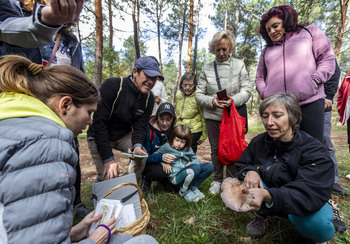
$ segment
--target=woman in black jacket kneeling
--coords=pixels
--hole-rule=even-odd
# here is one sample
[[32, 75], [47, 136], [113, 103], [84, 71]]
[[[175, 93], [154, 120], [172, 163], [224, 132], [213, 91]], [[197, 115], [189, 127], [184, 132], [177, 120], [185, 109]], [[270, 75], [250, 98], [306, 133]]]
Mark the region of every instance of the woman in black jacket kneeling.
[[332, 221], [333, 217], [332, 207], [327, 202], [331, 197], [334, 172], [333, 164], [327, 150], [321, 142], [302, 131], [298, 130], [301, 117], [301, 111], [295, 96], [288, 94], [276, 94], [263, 100], [259, 108], [259, 113], [265, 128], [266, 132], [253, 138], [248, 146], [236, 163], [239, 179], [244, 181], [253, 197], [251, 203], [251, 211], [257, 212], [257, 217], [247, 225], [247, 233], [253, 237], [258, 237], [263, 235], [267, 226], [266, 217], [270, 215], [287, 216], [294, 225], [301, 235], [318, 242], [324, 242], [332, 239], [335, 231]]

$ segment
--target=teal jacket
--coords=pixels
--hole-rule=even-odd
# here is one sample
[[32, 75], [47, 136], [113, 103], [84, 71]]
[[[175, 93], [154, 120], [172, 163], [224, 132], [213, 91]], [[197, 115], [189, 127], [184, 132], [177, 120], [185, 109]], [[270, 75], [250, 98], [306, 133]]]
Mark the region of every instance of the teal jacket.
[[172, 169], [172, 171], [168, 176], [170, 179], [171, 182], [172, 180], [181, 169], [185, 168], [187, 163], [191, 161], [191, 164], [200, 164], [199, 160], [194, 153], [191, 147], [189, 150], [178, 150], [172, 147], [171, 147], [169, 143], [166, 143], [160, 147], [155, 153], [155, 154], [162, 153], [168, 153], [173, 155], [177, 157], [176, 158], [172, 164], [171, 162]]

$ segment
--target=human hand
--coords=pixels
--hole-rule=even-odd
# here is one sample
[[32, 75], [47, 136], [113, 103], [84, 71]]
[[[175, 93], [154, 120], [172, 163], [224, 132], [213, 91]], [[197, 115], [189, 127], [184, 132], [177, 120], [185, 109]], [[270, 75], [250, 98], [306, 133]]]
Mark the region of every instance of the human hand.
[[[132, 153], [132, 154], [137, 155], [148, 155], [148, 153], [144, 151], [141, 147], [135, 147]], [[131, 159], [135, 161], [139, 161], [143, 160], [143, 158], [135, 157], [130, 157]]]
[[166, 163], [163, 162], [162, 167], [163, 165], [163, 170], [166, 174], [170, 174], [172, 171], [172, 166], [170, 164]]
[[47, 6], [43, 7], [41, 11], [41, 19], [43, 23], [50, 26], [54, 26], [66, 24], [74, 22], [78, 20], [79, 18], [80, 13], [83, 7], [84, 0], [67, 0], [63, 1], [57, 0], [49, 0], [45, 2], [47, 2]]
[[325, 110], [329, 109], [330, 108], [331, 108], [333, 103], [332, 100], [326, 98], [325, 101]]
[[226, 100], [218, 100], [218, 99], [216, 96], [212, 101], [212, 103], [214, 107], [222, 108], [226, 108], [230, 106], [231, 106], [231, 104], [232, 102], [230, 97], [228, 96], [227, 95], [228, 99]]
[[231, 97], [227, 95], [227, 100], [218, 100], [218, 103], [221, 108], [225, 108], [230, 107], [232, 103], [231, 98]]
[[191, 163], [192, 162], [187, 162], [186, 166], [189, 166]]
[[249, 189], [256, 188], [264, 188], [260, 177], [258, 173], [255, 171], [248, 171], [245, 177], [244, 182]]
[[[106, 227], [100, 226], [87, 238], [94, 240], [96, 244], [106, 244], [109, 236], [109, 232]], [[112, 234], [116, 232], [115, 228], [116, 224], [116, 220], [114, 216], [113, 217], [104, 223], [103, 224], [107, 226], [111, 230], [111, 234]]]
[[269, 192], [265, 189], [261, 188], [251, 188], [253, 189], [249, 189], [249, 193], [252, 194], [253, 198], [250, 204], [251, 206], [250, 212], [251, 211], [255, 212], [258, 211], [260, 209], [263, 202], [271, 203], [272, 201], [272, 197]]
[[173, 162], [176, 158], [177, 157], [173, 155], [168, 153], [164, 153], [162, 157], [162, 161], [169, 164]]
[[74, 226], [72, 228], [70, 232], [70, 238], [72, 242], [76, 242], [81, 240], [86, 237], [87, 237], [87, 235], [92, 223], [97, 221], [102, 218], [103, 215], [101, 214], [94, 217], [95, 211], [93, 211], [87, 215], [83, 220]]
[[104, 169], [102, 177], [105, 180], [114, 179], [112, 178], [118, 177], [119, 172], [118, 165], [115, 161], [116, 160], [113, 160], [106, 163], [104, 163]]

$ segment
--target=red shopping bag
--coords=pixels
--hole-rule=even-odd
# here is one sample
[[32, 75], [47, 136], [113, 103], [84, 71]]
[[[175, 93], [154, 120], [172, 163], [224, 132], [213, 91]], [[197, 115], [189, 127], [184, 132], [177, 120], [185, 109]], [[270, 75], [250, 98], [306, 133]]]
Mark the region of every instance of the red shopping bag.
[[248, 144], [245, 139], [245, 133], [244, 135], [245, 125], [246, 119], [238, 114], [233, 102], [232, 97], [231, 99], [232, 103], [231, 108], [224, 109], [221, 123], [219, 126], [220, 134], [219, 134], [218, 157], [219, 165], [223, 166], [224, 165], [228, 165], [238, 160], [240, 156], [247, 146]]

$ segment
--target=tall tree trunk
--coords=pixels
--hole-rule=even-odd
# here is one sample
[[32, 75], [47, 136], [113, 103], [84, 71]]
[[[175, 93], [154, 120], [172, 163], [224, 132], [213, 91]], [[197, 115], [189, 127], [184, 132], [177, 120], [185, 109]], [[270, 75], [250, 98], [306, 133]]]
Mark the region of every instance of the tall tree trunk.
[[134, 43], [136, 55], [136, 59], [140, 58], [141, 54], [140, 56], [139, 39], [139, 31], [138, 26], [139, 28], [138, 18], [137, 20], [136, 13], [139, 17], [139, 9], [137, 9], [139, 4], [139, 1], [137, 0], [133, 0], [132, 3], [132, 18], [133, 22], [134, 38]]
[[94, 78], [95, 82], [98, 87], [101, 86], [102, 82], [102, 58], [103, 52], [102, 54], [103, 48], [103, 28], [102, 7], [102, 1], [100, 0], [95, 0], [95, 8], [96, 28], [96, 44], [95, 59]]
[[224, 30], [227, 30], [227, 25], [228, 13], [228, 9], [226, 1], [225, 1], [224, 5], [225, 3], [225, 7], [224, 22]]
[[239, 15], [241, 8], [241, 0], [236, 0], [235, 9], [235, 17], [233, 29], [234, 40], [233, 40], [234, 42], [232, 54], [233, 57], [235, 57], [236, 43], [237, 36], [239, 23]]
[[186, 0], [184, 1], [184, 5], [183, 14], [182, 23], [179, 23], [179, 27], [182, 25], [181, 29], [180, 27], [179, 30], [179, 54], [178, 67], [178, 71], [176, 80], [175, 85], [173, 96], [173, 104], [175, 104], [175, 99], [179, 81], [181, 76], [181, 64], [182, 54], [181, 56], [182, 51], [182, 47], [184, 35], [184, 31], [186, 22], [186, 13], [187, 7]]
[[157, 25], [157, 29], [158, 47], [159, 60], [160, 68], [161, 73], [162, 71], [162, 65], [161, 48], [161, 37], [160, 28], [161, 22], [160, 24], [160, 19], [163, 3], [163, 1], [161, 0], [159, 4], [159, 0], [157, 0], [156, 11]]
[[342, 41], [347, 23], [346, 20], [347, 13], [349, 2], [349, 0], [344, 0], [346, 1], [340, 0], [339, 0], [340, 6], [340, 12], [341, 14], [338, 26], [336, 32], [336, 37], [334, 51], [337, 61], [341, 52]]
[[192, 47], [193, 29], [193, 17], [194, 5], [193, 1], [195, 0], [190, 0], [190, 23], [188, 45], [187, 60], [187, 64], [186, 71], [189, 72], [191, 67], [191, 61]]
[[[108, 4], [109, 20], [109, 47], [111, 51], [113, 48], [113, 36], [114, 32], [113, 27], [113, 17], [112, 4], [112, 0], [108, 0]], [[113, 72], [113, 64], [111, 61], [109, 64], [109, 75], [112, 76]]]
[[195, 44], [194, 51], [193, 64], [192, 71], [195, 72], [196, 72], [197, 68], [196, 65], [197, 57], [198, 41], [198, 37], [199, 21], [200, 4], [200, 0], [198, 0], [197, 13], [196, 12], [197, 16], [197, 17], [195, 25], [196, 26], [195, 33]]

